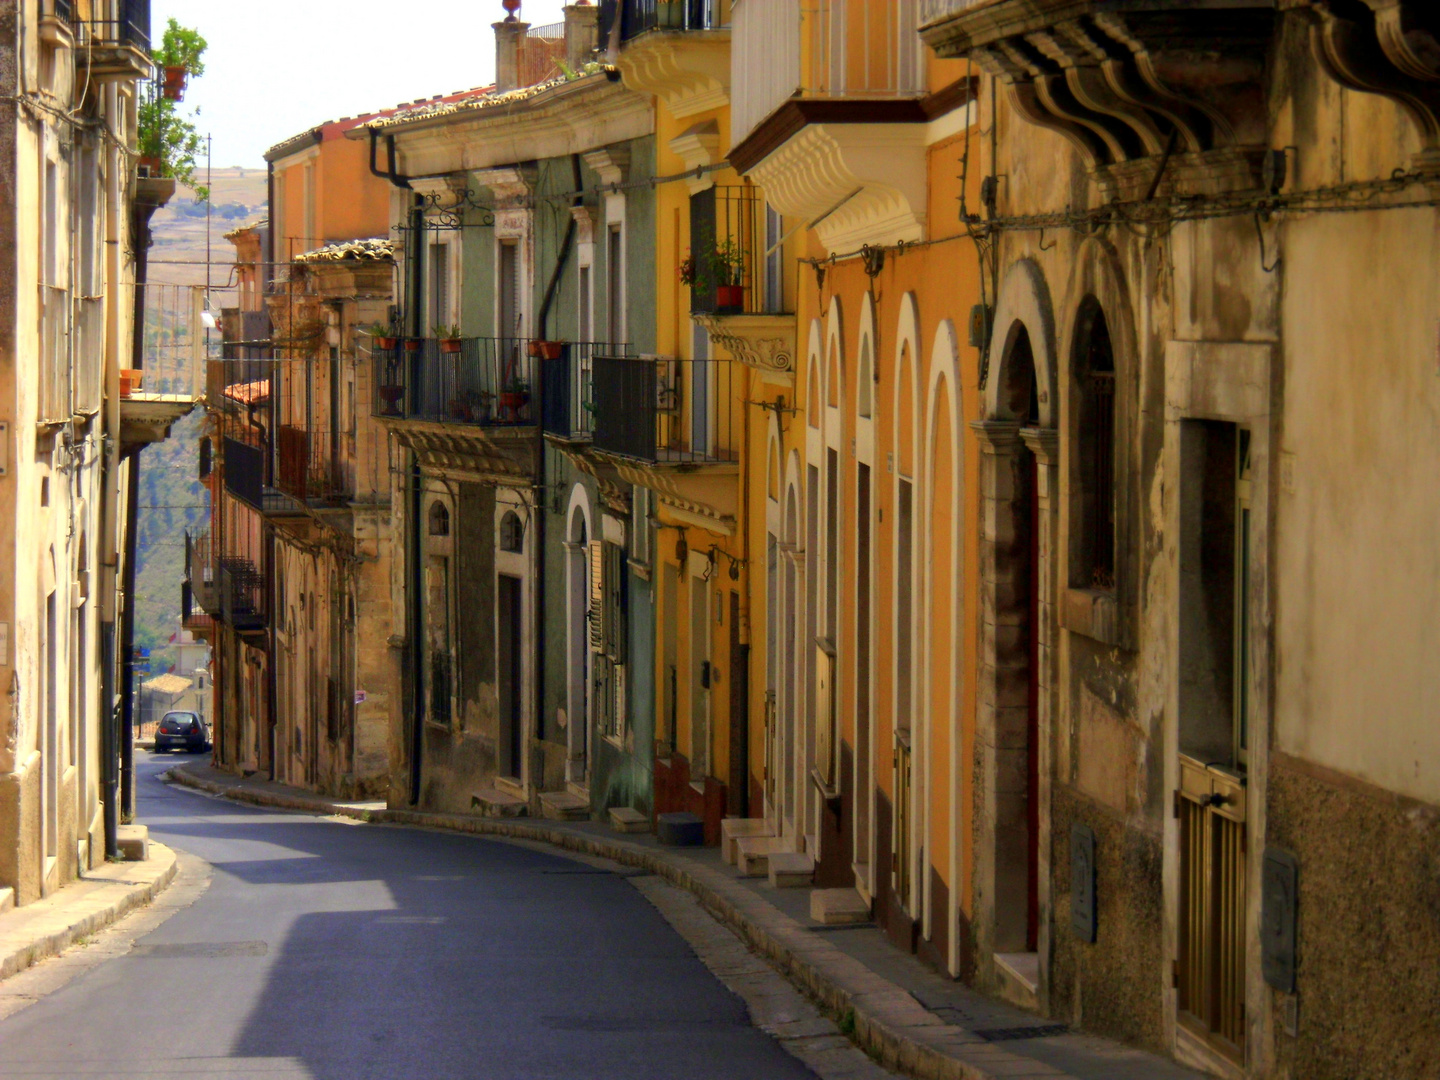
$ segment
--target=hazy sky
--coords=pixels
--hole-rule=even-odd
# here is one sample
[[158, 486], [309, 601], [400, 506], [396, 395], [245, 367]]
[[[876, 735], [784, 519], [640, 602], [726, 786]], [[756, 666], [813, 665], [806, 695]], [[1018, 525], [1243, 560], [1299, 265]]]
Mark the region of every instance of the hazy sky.
[[[207, 38], [206, 74], [187, 91], [184, 109], [199, 108], [198, 127], [213, 136], [213, 165], [259, 167], [267, 148], [327, 120], [354, 115], [403, 102], [491, 83], [494, 70], [494, 35], [490, 25], [506, 15], [499, 0], [248, 0], [244, 4], [217, 0], [153, 0], [153, 34], [158, 39], [171, 15]], [[525, 0], [520, 16], [535, 25], [561, 21], [563, 0]]]

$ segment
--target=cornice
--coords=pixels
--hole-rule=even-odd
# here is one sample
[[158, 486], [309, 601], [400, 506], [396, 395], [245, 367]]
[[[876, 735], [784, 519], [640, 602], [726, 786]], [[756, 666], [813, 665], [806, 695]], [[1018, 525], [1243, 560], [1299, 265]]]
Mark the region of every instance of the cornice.
[[654, 107], [647, 96], [605, 81], [581, 80], [536, 96], [493, 108], [445, 114], [422, 124], [393, 131], [402, 165], [399, 171], [413, 175], [481, 170], [521, 162], [586, 152], [649, 135], [654, 131]]

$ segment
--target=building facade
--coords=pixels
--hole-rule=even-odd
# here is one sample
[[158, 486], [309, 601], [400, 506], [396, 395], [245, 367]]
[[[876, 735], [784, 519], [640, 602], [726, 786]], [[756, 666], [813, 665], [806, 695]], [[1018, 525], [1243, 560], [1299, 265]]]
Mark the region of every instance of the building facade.
[[1419, 4], [1246, 3], [1230, 5], [925, 2], [923, 36], [939, 55], [966, 60], [982, 79], [981, 108], [995, 133], [979, 160], [988, 198], [977, 224], [991, 250], [993, 330], [975, 425], [982, 437], [981, 664], [977, 740], [997, 747], [994, 766], [978, 769], [974, 831], [995, 836], [995, 859], [975, 863], [982, 918], [976, 926], [976, 979], [997, 987], [1000, 955], [1020, 937], [1002, 913], [1019, 899], [1000, 841], [1015, 820], [1001, 780], [1020, 672], [1005, 661], [999, 614], [1022, 552], [1006, 542], [1026, 510], [1019, 477], [1038, 475], [1036, 566], [1041, 672], [1038, 1008], [1155, 1048], [1224, 1076], [1422, 1076], [1434, 1071], [1440, 1044], [1415, 1010], [1439, 992], [1428, 855], [1437, 842], [1435, 726], [1424, 704], [1435, 679], [1422, 654], [1433, 622], [1435, 515], [1425, 494], [1386, 497], [1435, 454], [1434, 299], [1435, 30]]
[[[191, 393], [144, 393], [138, 372], [154, 339], [136, 328], [136, 266], [148, 241], [148, 213], [168, 199], [175, 181], [139, 179], [131, 162], [137, 143], [136, 112], [139, 96], [152, 92], [148, 6], [99, 0], [60, 7], [27, 4], [10, 15], [0, 39], [8, 107], [0, 121], [0, 158], [8, 184], [0, 209], [5, 297], [0, 303], [0, 520], [0, 674], [9, 699], [0, 726], [0, 904], [34, 902], [116, 854], [116, 830], [121, 819], [118, 626], [126, 609], [120, 586], [134, 551], [125, 523], [135, 454], [194, 406]], [[193, 362], [198, 320], [174, 327]]]

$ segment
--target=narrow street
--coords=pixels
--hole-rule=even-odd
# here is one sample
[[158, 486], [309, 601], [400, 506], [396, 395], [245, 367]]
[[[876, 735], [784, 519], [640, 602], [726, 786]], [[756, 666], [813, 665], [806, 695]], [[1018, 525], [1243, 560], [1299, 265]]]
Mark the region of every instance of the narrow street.
[[318, 1080], [434, 1078], [784, 1078], [814, 1075], [750, 1022], [744, 1004], [721, 984], [649, 902], [618, 875], [507, 843], [396, 828], [356, 827], [325, 819], [242, 808], [163, 784], [158, 775], [184, 756], [141, 754], [141, 810], [154, 839], [209, 862], [214, 877], [199, 899], [135, 942], [129, 953], [94, 968], [0, 1023], [0, 1077], [254, 1077]]

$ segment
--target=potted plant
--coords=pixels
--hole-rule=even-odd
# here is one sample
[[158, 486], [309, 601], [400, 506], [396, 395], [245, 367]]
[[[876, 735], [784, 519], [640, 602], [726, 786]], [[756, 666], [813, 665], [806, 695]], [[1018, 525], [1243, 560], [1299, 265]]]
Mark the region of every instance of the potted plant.
[[700, 270], [698, 262], [693, 254], [688, 253], [679, 265], [679, 276], [681, 284], [693, 288], [700, 284]]
[[452, 325], [450, 326], [437, 326], [432, 329], [433, 334], [439, 341], [439, 347], [442, 354], [457, 355], [462, 351], [462, 343], [459, 326]]
[[506, 383], [504, 388], [499, 396], [499, 402], [502, 414], [506, 419], [513, 422], [519, 420], [519, 413], [529, 401], [529, 390], [528, 383], [519, 377], [514, 377]]
[[391, 351], [395, 349], [398, 343], [398, 338], [393, 329], [382, 323], [376, 323], [369, 329], [376, 348], [387, 351]]
[[188, 69], [184, 63], [163, 64], [163, 76], [162, 93], [166, 99], [176, 102], [182, 102], [188, 79]]
[[408, 353], [414, 354], [422, 351], [424, 344], [424, 339], [420, 338], [406, 338], [403, 344], [404, 350]]
[[122, 368], [119, 372], [120, 386], [120, 396], [127, 399], [143, 388], [143, 371], [139, 369], [126, 369]]
[[[205, 142], [192, 119], [179, 111], [178, 103], [189, 78], [202, 76], [205, 72], [203, 57], [207, 47], [206, 41], [196, 30], [182, 26], [172, 17], [161, 39], [151, 53], [151, 60], [164, 74], [160, 92], [143, 97], [138, 108], [138, 142], [141, 176], [148, 179], [171, 178], [192, 189], [198, 202], [208, 201], [209, 190], [197, 181], [197, 163], [205, 148]], [[174, 80], [178, 75], [180, 95], [173, 92]]]
[[709, 255], [714, 280], [716, 284], [716, 309], [738, 311], [744, 307], [744, 287], [741, 283], [744, 272], [746, 257], [743, 247], [731, 237], [715, 244]]
[[559, 340], [542, 340], [537, 343], [539, 347], [539, 354], [542, 359], [549, 360], [557, 360], [562, 357], [566, 342]]
[[383, 416], [398, 417], [403, 415], [399, 408], [399, 403], [404, 399], [405, 389], [403, 385], [393, 384], [383, 384], [378, 387], [378, 391], [385, 406], [381, 414]]

